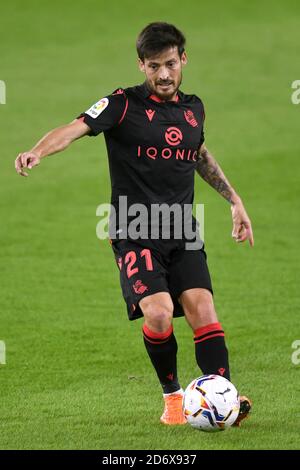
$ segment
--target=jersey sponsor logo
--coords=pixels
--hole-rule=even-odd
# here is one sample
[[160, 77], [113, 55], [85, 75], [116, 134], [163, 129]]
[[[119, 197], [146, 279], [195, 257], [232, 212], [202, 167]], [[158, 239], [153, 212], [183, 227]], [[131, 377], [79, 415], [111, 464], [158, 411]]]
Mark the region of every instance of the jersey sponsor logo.
[[143, 284], [141, 280], [138, 280], [134, 283], [133, 288], [136, 294], [142, 294], [149, 289], [148, 288], [148, 287]]
[[167, 143], [172, 146], [175, 146], [180, 144], [183, 138], [182, 132], [178, 128], [174, 127], [169, 127], [165, 133], [165, 138]]
[[96, 118], [105, 110], [109, 103], [109, 99], [107, 98], [103, 98], [96, 103], [89, 109], [84, 113], [87, 114], [93, 118], [95, 119]]
[[198, 151], [193, 149], [174, 149], [166, 147], [161, 149], [159, 149], [153, 146], [151, 147], [147, 147], [137, 146], [137, 157], [141, 158], [145, 156], [150, 159], [155, 160], [161, 158], [167, 160], [173, 157], [177, 160], [185, 161], [184, 160], [195, 162], [197, 161]]
[[186, 111], [184, 111], [184, 115], [187, 122], [193, 127], [197, 127], [198, 125], [198, 123], [192, 111], [190, 110]]
[[155, 112], [155, 110], [149, 109], [144, 111], [146, 112], [146, 113], [150, 122], [151, 122], [154, 116]]

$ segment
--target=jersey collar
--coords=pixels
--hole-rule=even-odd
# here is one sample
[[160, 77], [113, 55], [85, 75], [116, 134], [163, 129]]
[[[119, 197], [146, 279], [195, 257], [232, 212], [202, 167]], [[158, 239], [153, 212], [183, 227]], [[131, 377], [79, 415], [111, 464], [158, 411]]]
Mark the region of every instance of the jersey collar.
[[[161, 99], [150, 91], [145, 81], [141, 86], [144, 97], [152, 100], [153, 101], [160, 103], [165, 103], [165, 101]], [[182, 92], [178, 91], [175, 102], [176, 103], [181, 99], [180, 95], [181, 93]]]

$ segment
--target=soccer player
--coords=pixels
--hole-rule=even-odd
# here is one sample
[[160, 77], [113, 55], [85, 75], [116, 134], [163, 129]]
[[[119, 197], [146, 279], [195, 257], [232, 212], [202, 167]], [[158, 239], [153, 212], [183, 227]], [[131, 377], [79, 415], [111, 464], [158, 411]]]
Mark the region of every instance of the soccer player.
[[[63, 150], [75, 140], [87, 135], [94, 136], [104, 132], [108, 152], [112, 191], [111, 202], [117, 214], [110, 238], [116, 261], [120, 271], [120, 281], [130, 321], [143, 316], [144, 321], [142, 330], [146, 349], [162, 387], [165, 406], [160, 422], [170, 425], [186, 423], [182, 410], [182, 391], [177, 374], [177, 344], [173, 329], [173, 317], [184, 315], [194, 334], [195, 352], [197, 364], [204, 374], [218, 374], [230, 379], [229, 363], [223, 328], [219, 322], [213, 301], [213, 292], [203, 244], [188, 250], [186, 232], [179, 238], [175, 236], [176, 228], [185, 224], [172, 217], [167, 221], [157, 218], [154, 224], [158, 230], [158, 237], [149, 235], [137, 237], [130, 235], [129, 227], [132, 217], [123, 220], [119, 217], [124, 208], [124, 197], [129, 208], [138, 203], [150, 210], [154, 206], [165, 204], [170, 208], [175, 204], [183, 209], [192, 205], [194, 193], [194, 176], [196, 172], [230, 203], [233, 223], [232, 235], [236, 242], [249, 241], [252, 247], [254, 242], [250, 220], [240, 198], [205, 145], [204, 138], [204, 109], [202, 101], [196, 95], [186, 95], [179, 89], [182, 79], [182, 69], [187, 63], [184, 36], [174, 25], [158, 22], [147, 25], [137, 38], [138, 66], [145, 75], [145, 83], [129, 88], [121, 88], [100, 100], [70, 123], [49, 132], [29, 151], [19, 154], [15, 162], [16, 171], [23, 176], [28, 176], [26, 170], [37, 166], [44, 157]], [[237, 425], [247, 416], [251, 406], [250, 400], [242, 396]], [[144, 229], [154, 225], [149, 215], [139, 223]], [[190, 214], [189, 220], [197, 228], [195, 220]], [[169, 228], [169, 236], [165, 238], [166, 223]]]

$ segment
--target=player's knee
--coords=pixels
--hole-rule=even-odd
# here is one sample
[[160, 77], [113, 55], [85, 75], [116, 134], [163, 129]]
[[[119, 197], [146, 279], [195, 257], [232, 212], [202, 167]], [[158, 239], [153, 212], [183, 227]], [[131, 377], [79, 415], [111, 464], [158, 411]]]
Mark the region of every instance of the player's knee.
[[198, 319], [202, 321], [200, 322], [204, 325], [212, 323], [217, 322], [217, 316], [214, 305], [212, 299], [208, 298], [204, 299], [201, 299], [197, 302], [195, 310], [195, 314]]
[[156, 331], [164, 331], [169, 328], [172, 322], [173, 316], [173, 302], [163, 302], [163, 303], [152, 301], [144, 302], [141, 307], [143, 312], [146, 323], [149, 327]]
[[203, 289], [198, 295], [193, 298], [193, 301], [188, 303], [185, 307], [186, 312], [188, 320], [192, 325], [198, 325], [205, 326], [205, 325], [217, 322], [217, 315], [215, 309], [211, 292]]

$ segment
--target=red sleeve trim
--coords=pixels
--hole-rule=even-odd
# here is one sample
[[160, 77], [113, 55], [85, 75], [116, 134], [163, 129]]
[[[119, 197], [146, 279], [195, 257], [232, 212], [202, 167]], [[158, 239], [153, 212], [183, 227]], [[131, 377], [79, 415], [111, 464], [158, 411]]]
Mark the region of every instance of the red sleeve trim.
[[121, 124], [124, 119], [127, 112], [128, 106], [128, 98], [126, 98], [126, 102], [124, 111], [120, 120], [118, 124], [119, 125]]

